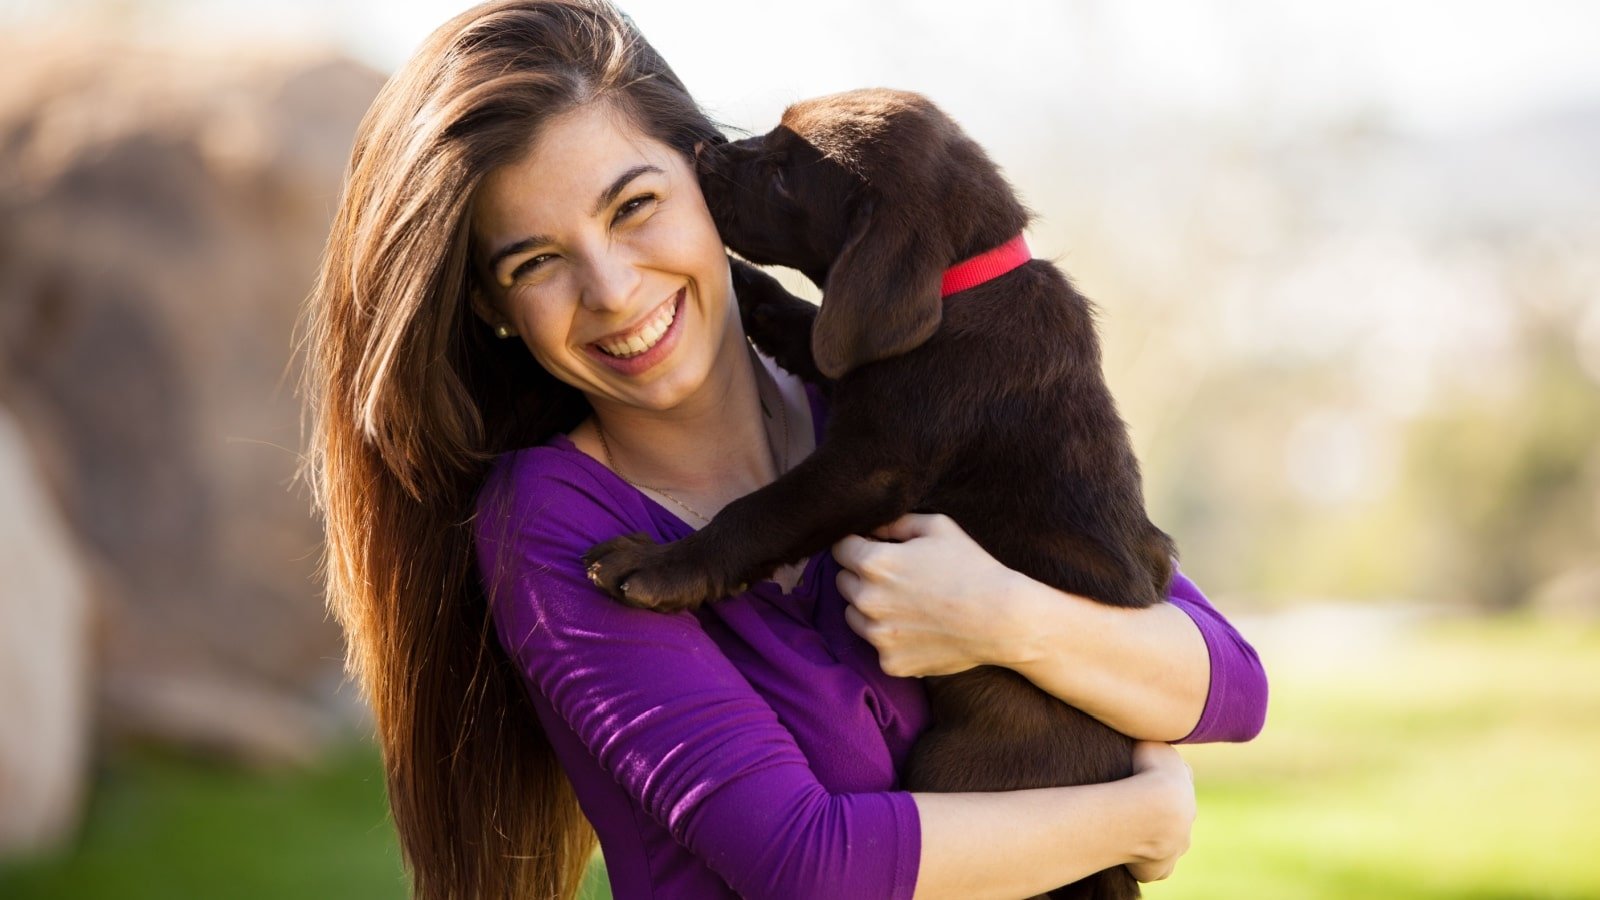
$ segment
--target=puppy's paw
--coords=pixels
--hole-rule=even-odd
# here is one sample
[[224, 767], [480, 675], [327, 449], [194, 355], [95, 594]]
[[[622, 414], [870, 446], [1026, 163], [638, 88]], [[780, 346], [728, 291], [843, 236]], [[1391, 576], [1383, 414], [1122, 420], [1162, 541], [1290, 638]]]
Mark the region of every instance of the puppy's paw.
[[594, 547], [583, 557], [590, 580], [620, 602], [637, 608], [668, 612], [694, 609], [709, 601], [744, 588], [729, 589], [704, 566], [699, 564], [679, 543], [659, 545], [641, 532], [612, 539]]
[[655, 563], [663, 554], [665, 547], [657, 544], [641, 531], [606, 541], [591, 548], [582, 558], [589, 580], [617, 600], [629, 605], [645, 607], [650, 604], [635, 601], [644, 599], [641, 593], [630, 595], [627, 589], [627, 580], [638, 571]]
[[742, 321], [749, 327], [760, 327], [774, 324], [777, 320], [781, 302], [789, 296], [777, 279], [757, 267], [730, 257], [730, 267], [735, 294], [740, 309]]

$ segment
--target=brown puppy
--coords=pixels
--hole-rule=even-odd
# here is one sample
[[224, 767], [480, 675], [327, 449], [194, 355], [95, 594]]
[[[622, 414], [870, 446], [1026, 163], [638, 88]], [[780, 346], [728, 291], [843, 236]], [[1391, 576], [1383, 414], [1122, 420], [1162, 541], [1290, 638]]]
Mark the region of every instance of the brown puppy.
[[[940, 298], [944, 270], [1018, 236], [1029, 217], [986, 154], [926, 98], [903, 92], [867, 89], [794, 104], [772, 133], [704, 150], [699, 162], [705, 195], [725, 242], [752, 262], [793, 266], [824, 288], [821, 312], [749, 265], [734, 265], [735, 287], [751, 338], [789, 371], [829, 386], [833, 404], [825, 440], [809, 458], [766, 487], [730, 504], [694, 536], [663, 547], [638, 534], [603, 543], [586, 555], [592, 579], [625, 603], [673, 611], [726, 595], [851, 533], [864, 533], [911, 510], [945, 512], [1003, 564], [1055, 587], [1113, 605], [1143, 608], [1166, 596], [1173, 545], [1146, 517], [1137, 463], [1103, 378], [1090, 305], [1050, 262], [1035, 259], [981, 284]], [[916, 744], [905, 780], [912, 790], [989, 791], [1108, 781], [1131, 772], [1131, 740], [1041, 691], [1012, 670], [987, 666], [926, 681], [935, 724]], [[1138, 884], [1120, 866], [1051, 893], [1056, 898], [1138, 897]]]

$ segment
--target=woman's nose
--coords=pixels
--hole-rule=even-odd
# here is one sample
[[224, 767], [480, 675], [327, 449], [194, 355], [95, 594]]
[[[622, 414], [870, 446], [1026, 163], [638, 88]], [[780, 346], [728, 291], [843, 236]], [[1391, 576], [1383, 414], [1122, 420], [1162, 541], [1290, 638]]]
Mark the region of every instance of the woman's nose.
[[581, 302], [588, 309], [608, 312], [626, 309], [641, 280], [641, 276], [637, 268], [617, 253], [607, 253], [597, 258], [589, 265], [586, 279], [581, 292]]

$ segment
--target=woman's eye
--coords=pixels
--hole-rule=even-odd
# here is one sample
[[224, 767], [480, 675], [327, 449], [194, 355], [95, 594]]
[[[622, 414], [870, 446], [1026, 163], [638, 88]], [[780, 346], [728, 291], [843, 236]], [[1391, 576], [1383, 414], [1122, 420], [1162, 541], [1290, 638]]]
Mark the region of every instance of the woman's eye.
[[624, 202], [618, 209], [612, 221], [619, 221], [630, 216], [658, 198], [653, 193], [644, 193], [631, 198]]
[[537, 269], [544, 261], [555, 258], [553, 254], [542, 254], [527, 260], [516, 267], [511, 274], [511, 280], [515, 281], [526, 275], [531, 273]]

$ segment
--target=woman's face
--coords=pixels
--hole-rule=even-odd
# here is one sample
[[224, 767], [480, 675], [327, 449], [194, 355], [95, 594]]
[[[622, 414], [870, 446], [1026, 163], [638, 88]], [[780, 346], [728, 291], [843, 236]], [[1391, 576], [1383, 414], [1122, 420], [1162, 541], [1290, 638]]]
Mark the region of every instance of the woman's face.
[[549, 121], [525, 157], [490, 172], [475, 196], [471, 221], [480, 267], [492, 285], [490, 297], [474, 297], [474, 308], [487, 322], [511, 324], [537, 360], [552, 375], [584, 392], [597, 407], [612, 403], [658, 410], [672, 409], [703, 384], [717, 359], [730, 345], [741, 350], [727, 258], [689, 161], [670, 147], [639, 132], [624, 115], [605, 103], [592, 103]]

